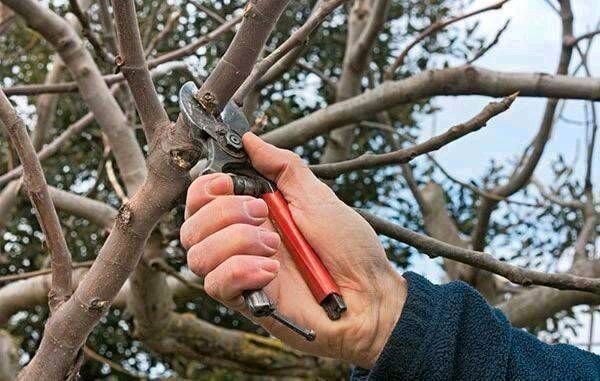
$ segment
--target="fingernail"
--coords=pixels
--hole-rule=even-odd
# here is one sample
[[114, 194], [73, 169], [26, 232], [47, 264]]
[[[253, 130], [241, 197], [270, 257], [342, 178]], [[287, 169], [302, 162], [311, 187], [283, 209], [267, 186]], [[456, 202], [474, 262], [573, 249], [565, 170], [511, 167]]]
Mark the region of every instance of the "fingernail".
[[261, 229], [259, 232], [259, 236], [262, 243], [275, 251], [279, 248], [280, 242], [280, 238], [278, 234], [267, 230]]
[[276, 273], [279, 269], [280, 265], [279, 261], [268, 258], [260, 257], [260, 268], [264, 270], [271, 273]]
[[268, 209], [264, 201], [260, 199], [252, 199], [244, 202], [243, 207], [247, 215], [253, 218], [264, 218], [268, 216]]
[[220, 176], [208, 182], [205, 187], [207, 194], [214, 196], [222, 195], [228, 193], [230, 183], [230, 179], [226, 176]]

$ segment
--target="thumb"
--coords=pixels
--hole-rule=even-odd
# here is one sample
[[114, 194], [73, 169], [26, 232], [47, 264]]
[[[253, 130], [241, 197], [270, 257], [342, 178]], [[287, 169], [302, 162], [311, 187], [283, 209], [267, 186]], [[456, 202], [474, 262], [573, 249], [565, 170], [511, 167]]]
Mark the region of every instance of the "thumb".
[[314, 196], [318, 200], [323, 201], [323, 197], [331, 198], [335, 198], [333, 191], [316, 177], [301, 158], [296, 154], [288, 150], [278, 148], [270, 144], [265, 142], [259, 137], [250, 132], [243, 135], [243, 144], [254, 168], [260, 173], [268, 179], [274, 182], [290, 204], [295, 200], [310, 200]]

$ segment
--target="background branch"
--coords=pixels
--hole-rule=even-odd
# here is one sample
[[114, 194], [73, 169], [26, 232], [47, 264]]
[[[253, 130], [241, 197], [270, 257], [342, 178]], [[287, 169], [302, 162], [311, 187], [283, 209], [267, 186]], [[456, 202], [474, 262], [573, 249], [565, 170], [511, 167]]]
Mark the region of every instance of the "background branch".
[[31, 201], [36, 211], [36, 216], [44, 234], [45, 240], [51, 255], [52, 283], [49, 302], [51, 309], [55, 309], [68, 300], [71, 294], [71, 255], [66, 244], [57, 214], [49, 194], [42, 168], [38, 160], [24, 123], [18, 116], [16, 112], [2, 91], [0, 89], [0, 118], [24, 168], [24, 185]]

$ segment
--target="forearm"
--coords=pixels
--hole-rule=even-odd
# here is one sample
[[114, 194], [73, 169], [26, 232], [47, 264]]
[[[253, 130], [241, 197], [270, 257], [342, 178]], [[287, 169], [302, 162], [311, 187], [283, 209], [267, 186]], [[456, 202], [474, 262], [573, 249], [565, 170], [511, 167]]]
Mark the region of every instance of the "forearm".
[[427, 380], [454, 379], [600, 379], [600, 357], [567, 345], [547, 345], [526, 332], [513, 328], [502, 313], [494, 309], [472, 288], [461, 282], [455, 282], [442, 286], [436, 286], [414, 273], [407, 273], [403, 276], [408, 280], [408, 297], [399, 320], [378, 360], [370, 371], [356, 371], [354, 377], [357, 381], [368, 374], [370, 379], [423, 379]]

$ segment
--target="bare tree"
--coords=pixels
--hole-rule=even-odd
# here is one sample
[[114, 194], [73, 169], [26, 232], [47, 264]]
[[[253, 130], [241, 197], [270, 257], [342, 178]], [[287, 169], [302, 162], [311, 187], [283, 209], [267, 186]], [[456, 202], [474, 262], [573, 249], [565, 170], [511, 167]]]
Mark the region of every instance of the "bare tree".
[[[570, 1], [551, 2], [562, 22], [561, 53], [555, 74], [501, 72], [470, 65], [495, 46], [508, 24], [489, 42], [472, 48], [466, 64], [442, 68], [414, 65], [414, 48], [423, 45], [436, 51], [436, 38], [485, 12], [501, 12], [508, 0], [491, 2], [487, 7], [449, 16], [444, 4], [438, 20], [416, 30], [410, 20], [421, 12], [430, 21], [429, 13], [408, 1], [363, 0], [345, 1], [323, 0], [293, 4], [283, 0], [249, 0], [243, 8], [226, 15], [223, 3], [177, 2], [177, 6], [141, 6], [132, 0], [69, 1], [68, 7], [48, 7], [34, 0], [0, 0], [0, 34], [9, 36], [12, 29], [32, 31], [35, 39], [43, 39], [50, 69], [41, 83], [7, 80], [0, 96], [0, 124], [6, 137], [0, 179], [0, 229], [16, 220], [14, 205], [27, 194], [43, 233], [43, 251], [50, 253], [49, 270], [38, 252], [36, 265], [9, 266], [0, 276], [0, 327], [12, 327], [11, 316], [47, 303], [51, 308], [40, 340], [18, 377], [24, 380], [74, 379], [88, 360], [99, 362], [128, 377], [139, 377], [140, 373], [93, 350], [89, 335], [113, 317], [131, 328], [129, 342], [135, 339], [181, 377], [197, 378], [199, 370], [222, 369], [248, 376], [337, 378], [347, 370], [347, 364], [298, 352], [265, 335], [220, 326], [201, 314], [185, 313], [177, 306], [204, 303], [202, 283], [180, 264], [174, 265], [172, 253], [182, 250], [176, 238], [182, 198], [203, 158], [176, 108], [169, 107], [175, 86], [159, 81], [174, 71], [201, 84], [195, 98], [209, 112], [217, 115], [231, 99], [241, 106], [259, 131], [270, 120], [262, 137], [272, 144], [291, 149], [302, 146], [312, 170], [348, 201], [361, 206], [360, 214], [382, 235], [402, 244], [387, 242], [391, 253], [402, 251], [407, 245], [430, 257], [443, 257], [447, 280], [462, 280], [478, 288], [490, 302], [499, 306], [516, 326], [531, 328], [579, 304], [596, 305], [600, 300], [600, 263], [595, 253], [600, 217], [592, 170], [596, 157], [597, 116], [594, 102], [600, 101], [600, 78], [593, 77], [586, 62], [597, 29], [575, 36]], [[548, 98], [536, 136], [507, 176], [495, 172], [478, 183], [455, 179], [431, 153], [485, 127], [488, 120], [509, 109], [521, 97]], [[501, 259], [487, 243], [502, 230], [494, 216], [513, 205], [552, 219], [568, 236], [549, 253], [548, 267]], [[582, 181], [574, 180], [573, 169], [566, 164], [552, 185], [533, 178], [557, 120], [563, 117], [561, 101], [586, 100], [585, 173]], [[440, 95], [480, 95], [498, 98], [461, 123], [429, 139], [419, 140], [407, 130], [411, 112]], [[403, 226], [377, 215], [378, 201], [362, 196], [360, 200], [345, 197], [346, 186], [365, 172], [389, 176], [413, 197], [420, 222]], [[62, 186], [48, 163], [62, 155], [63, 148], [89, 130], [97, 153], [94, 164], [84, 163], [96, 177], [83, 193]], [[298, 113], [296, 105], [282, 104], [272, 95], [280, 81], [289, 81], [290, 74], [317, 77], [321, 84], [319, 109]], [[67, 244], [75, 217], [91, 223], [94, 237], [106, 237], [90, 259]], [[343, 32], [339, 61], [325, 65], [309, 47], [318, 40], [328, 45], [329, 27]], [[0, 379], [16, 376], [15, 344], [8, 333], [0, 332]], [[169, 36], [186, 30], [178, 24], [183, 17], [188, 25], [197, 19], [213, 27], [186, 44]], [[60, 99], [70, 99], [86, 111], [66, 122], [57, 119], [69, 108]], [[18, 96], [34, 97], [36, 120], [23, 114]], [[573, 265], [567, 272], [556, 272], [554, 265], [566, 252], [573, 252]], [[406, 25], [402, 42], [391, 38], [397, 25]], [[514, 211], [511, 225], [527, 225], [527, 218]], [[216, 59], [212, 66], [202, 62], [212, 44]], [[468, 194], [469, 202], [453, 200], [453, 192]], [[470, 217], [467, 224], [455, 209], [458, 203]], [[27, 58], [31, 54], [23, 47], [17, 56]], [[0, 249], [0, 264], [10, 258]], [[302, 18], [285, 14], [292, 7]], [[113, 314], [126, 309], [128, 318]]]

